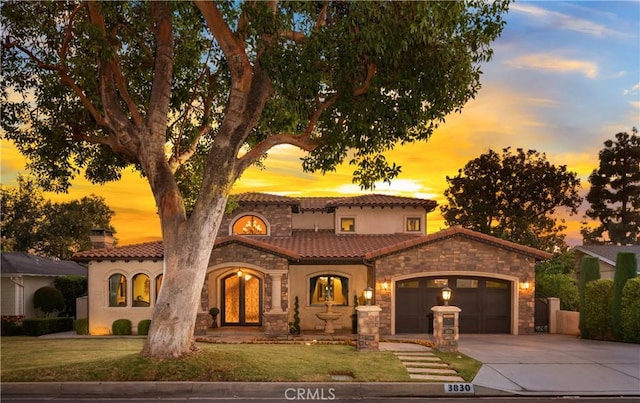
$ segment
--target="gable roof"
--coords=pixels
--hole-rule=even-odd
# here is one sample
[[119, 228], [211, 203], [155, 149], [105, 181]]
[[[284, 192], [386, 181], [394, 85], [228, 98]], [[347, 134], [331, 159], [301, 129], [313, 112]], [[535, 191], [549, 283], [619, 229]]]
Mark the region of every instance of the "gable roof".
[[434, 200], [378, 194], [371, 194], [349, 197], [304, 197], [296, 198], [265, 193], [253, 192], [234, 194], [229, 197], [241, 205], [287, 205], [291, 206], [294, 212], [315, 211], [324, 211], [331, 212], [339, 207], [419, 207], [423, 208], [428, 212], [433, 211], [438, 204]]
[[[544, 260], [553, 257], [548, 253], [459, 227], [454, 227], [426, 236], [402, 233], [390, 234], [336, 234], [330, 230], [293, 230], [291, 237], [278, 237], [246, 236], [235, 235], [217, 238], [213, 248], [218, 248], [234, 243], [275, 254], [297, 262], [325, 261], [360, 262], [364, 259], [371, 260], [456, 236], [460, 236], [506, 249], [532, 257], [537, 260]], [[163, 258], [162, 241], [157, 242], [86, 251], [75, 254], [75, 259], [80, 261], [103, 260], [159, 260]]]
[[366, 259], [374, 259], [400, 252], [404, 250], [418, 247], [453, 237], [458, 236], [484, 243], [504, 249], [510, 250], [533, 258], [537, 260], [545, 260], [549, 259], [554, 255], [537, 249], [501, 239], [496, 237], [464, 228], [460, 226], [455, 226], [430, 235], [424, 236], [386, 247], [364, 255]]
[[636, 256], [636, 260], [638, 263], [638, 270], [640, 273], [640, 245], [621, 246], [617, 245], [583, 245], [574, 247], [574, 249], [587, 255], [595, 257], [604, 262], [615, 267], [617, 255], [620, 252], [633, 252]]
[[1, 273], [4, 275], [10, 275], [15, 274], [19, 275], [40, 276], [59, 276], [72, 275], [87, 276], [87, 268], [73, 261], [59, 260], [55, 260], [43, 257], [32, 255], [25, 252], [3, 252], [1, 255]]

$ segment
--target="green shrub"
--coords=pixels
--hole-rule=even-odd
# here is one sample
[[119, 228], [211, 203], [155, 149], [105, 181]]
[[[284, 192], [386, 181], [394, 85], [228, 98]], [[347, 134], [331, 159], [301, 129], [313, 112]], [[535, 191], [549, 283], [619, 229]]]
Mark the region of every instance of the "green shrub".
[[640, 343], [640, 277], [636, 277], [627, 281], [623, 289], [622, 294], [621, 324], [622, 326], [622, 341], [633, 343]]
[[54, 312], [61, 312], [65, 306], [65, 302], [63, 294], [57, 289], [53, 287], [45, 286], [36, 290], [33, 296], [33, 306], [43, 312], [47, 317]]
[[293, 322], [289, 322], [289, 333], [295, 335], [299, 335], [301, 332], [300, 324], [299, 309], [299, 300], [297, 295], [294, 300], [294, 307]]
[[612, 306], [611, 309], [613, 335], [615, 339], [619, 341], [623, 339], [622, 330], [621, 308], [623, 307], [622, 302], [622, 292], [625, 285], [628, 280], [637, 276], [637, 262], [635, 254], [632, 252], [618, 252], [616, 260], [616, 264], [614, 278], [614, 286]]
[[24, 319], [24, 316], [18, 315], [9, 315], [1, 317], [1, 322], [0, 327], [2, 336], [18, 336], [23, 334], [22, 323]]
[[597, 257], [585, 256], [582, 260], [578, 287], [579, 295], [579, 309], [581, 313], [579, 317], [579, 329], [582, 338], [586, 339], [591, 338], [585, 327], [585, 322], [588, 318], [588, 312], [583, 312], [583, 307], [585, 303], [585, 286], [590, 282], [600, 278], [599, 261]]
[[578, 289], [576, 281], [571, 275], [559, 273], [544, 273], [536, 276], [536, 296], [541, 298], [556, 297], [560, 299], [561, 309], [571, 311], [578, 311]]
[[58, 277], [54, 280], [54, 285], [56, 289], [60, 290], [63, 295], [65, 302], [65, 307], [62, 313], [72, 317], [76, 317], [76, 299], [85, 295], [87, 295], [88, 288], [87, 279], [85, 276], [70, 275]]
[[23, 322], [23, 334], [29, 336], [38, 336], [46, 334], [63, 332], [73, 330], [73, 319], [68, 317], [63, 317], [57, 318], [41, 318], [25, 319]]
[[76, 328], [76, 333], [79, 335], [88, 335], [89, 333], [88, 318], [81, 318], [76, 320], [75, 324]]
[[151, 319], [147, 319], [139, 322], [138, 321], [137, 330], [137, 334], [140, 335], [148, 335], [149, 329], [151, 323]]
[[131, 335], [132, 333], [132, 322], [128, 319], [117, 319], [119, 320], [115, 320], [112, 324], [112, 334], [115, 335]]
[[587, 315], [584, 321], [585, 333], [590, 339], [605, 340], [611, 339], [611, 306], [613, 294], [613, 281], [606, 279], [591, 281], [586, 285], [585, 292], [585, 302], [581, 310], [580, 315]]

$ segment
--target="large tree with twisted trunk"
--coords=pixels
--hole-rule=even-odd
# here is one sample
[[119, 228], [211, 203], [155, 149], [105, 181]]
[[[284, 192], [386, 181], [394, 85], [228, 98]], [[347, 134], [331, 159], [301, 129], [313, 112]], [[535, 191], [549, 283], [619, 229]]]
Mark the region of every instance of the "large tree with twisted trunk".
[[307, 171], [329, 172], [346, 159], [355, 166], [354, 181], [369, 189], [375, 182], [395, 178], [401, 169], [382, 155], [397, 144], [426, 140], [446, 115], [461, 108], [480, 88], [480, 66], [492, 56], [491, 42], [500, 34], [509, 2], [466, 1], [462, 2], [339, 2], [335, 1], [249, 2], [139, 2], [32, 2], [10, 1], [2, 3], [2, 134], [14, 142], [28, 160], [29, 167], [49, 189], [64, 190], [82, 167], [86, 176], [97, 183], [119, 179], [123, 167], [133, 164], [145, 175], [154, 194], [161, 223], [165, 257], [164, 279], [143, 353], [155, 357], [179, 357], [192, 347], [194, 325], [209, 255], [233, 184], [248, 167], [261, 162], [272, 147], [288, 143], [307, 152], [301, 167]]

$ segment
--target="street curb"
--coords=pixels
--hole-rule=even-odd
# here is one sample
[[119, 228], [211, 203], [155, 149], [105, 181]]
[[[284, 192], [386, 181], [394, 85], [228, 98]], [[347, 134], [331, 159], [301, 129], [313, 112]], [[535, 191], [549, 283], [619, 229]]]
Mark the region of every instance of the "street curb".
[[445, 393], [445, 383], [408, 382], [404, 383], [350, 382], [335, 383], [293, 382], [289, 383], [271, 382], [62, 382], [38, 383], [17, 382], [0, 384], [2, 397], [18, 396], [23, 397], [92, 397], [109, 396], [115, 393], [123, 397], [143, 397], [147, 398], [177, 396], [192, 397], [243, 398], [284, 398], [288, 400], [328, 400], [354, 398], [430, 397], [479, 396], [487, 397], [494, 396], [515, 396], [515, 394], [480, 386], [474, 386], [474, 393]]

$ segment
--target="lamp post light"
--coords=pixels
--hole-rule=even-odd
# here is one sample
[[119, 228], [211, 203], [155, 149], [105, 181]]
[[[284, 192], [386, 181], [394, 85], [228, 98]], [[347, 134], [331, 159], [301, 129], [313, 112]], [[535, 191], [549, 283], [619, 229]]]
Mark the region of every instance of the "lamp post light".
[[451, 297], [452, 291], [448, 286], [444, 286], [446, 287], [442, 288], [442, 298], [444, 302], [444, 306], [448, 306], [449, 305], [449, 301]]
[[371, 305], [371, 302], [373, 294], [373, 289], [369, 286], [364, 290], [363, 294], [366, 301], [366, 305]]

